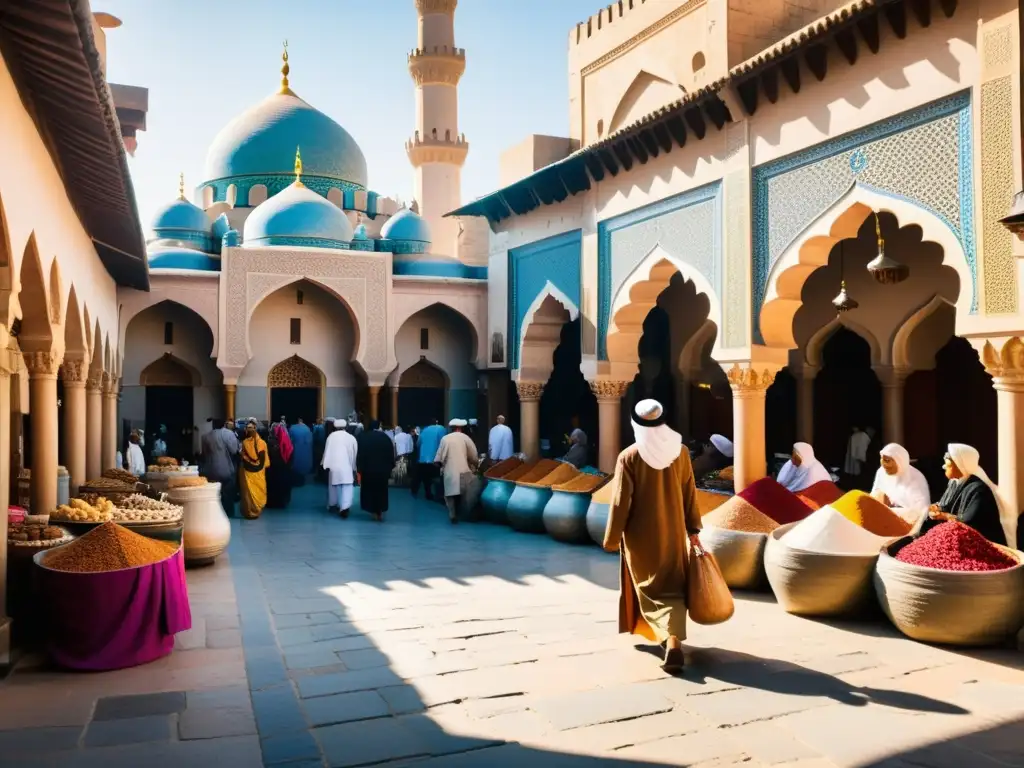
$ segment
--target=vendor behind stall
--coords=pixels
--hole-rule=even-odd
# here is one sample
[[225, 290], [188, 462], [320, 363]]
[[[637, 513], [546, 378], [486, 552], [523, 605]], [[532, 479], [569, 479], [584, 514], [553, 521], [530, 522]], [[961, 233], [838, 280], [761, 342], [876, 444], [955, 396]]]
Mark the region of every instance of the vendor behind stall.
[[[943, 468], [949, 483], [939, 502], [929, 507], [929, 519], [925, 520], [921, 530], [922, 534], [944, 521], [956, 520], [973, 528], [994, 544], [1007, 545], [1009, 537], [1004, 529], [1003, 518], [1009, 523], [1011, 516], [1005, 511], [1008, 507], [1000, 495], [999, 490], [980, 466], [980, 453], [974, 448], [964, 444], [953, 443], [948, 445]], [[1012, 520], [1012, 528], [1015, 533], [1016, 523]]]
[[713, 434], [710, 439], [710, 443], [704, 449], [702, 454], [693, 460], [693, 473], [697, 482], [710, 473], [721, 470], [733, 464], [734, 448], [733, 443], [725, 437], [719, 434]]
[[587, 436], [583, 430], [576, 428], [569, 437], [570, 448], [560, 460], [574, 466], [578, 469], [581, 469], [588, 464], [588, 455], [589, 453]]

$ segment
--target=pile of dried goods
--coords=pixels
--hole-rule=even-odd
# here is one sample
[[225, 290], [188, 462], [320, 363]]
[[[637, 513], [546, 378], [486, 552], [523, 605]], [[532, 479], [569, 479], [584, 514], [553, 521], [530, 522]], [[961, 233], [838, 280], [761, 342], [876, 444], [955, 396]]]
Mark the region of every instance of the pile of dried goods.
[[69, 504], [60, 506], [50, 516], [52, 520], [67, 522], [105, 522], [113, 520], [114, 504], [109, 500], [100, 496], [95, 505], [78, 498], [70, 499]]
[[179, 463], [177, 459], [171, 457], [163, 456], [165, 457], [159, 457], [156, 461], [157, 466], [171, 467], [177, 467]]
[[140, 494], [134, 494], [120, 502], [114, 512], [113, 520], [120, 522], [141, 522], [174, 521], [182, 519], [183, 507], [169, 503], [149, 498]]
[[204, 486], [208, 484], [207, 478], [196, 475], [194, 476], [170, 477], [168, 480], [168, 489]]
[[590, 493], [606, 482], [607, 477], [603, 475], [597, 475], [586, 473], [581, 473], [567, 481], [553, 486], [553, 490], [580, 493]]
[[913, 527], [906, 521], [883, 504], [862, 491], [855, 490], [849, 492], [830, 505], [849, 520], [877, 536], [890, 537], [898, 537], [906, 535]]
[[778, 528], [779, 524], [769, 517], [758, 510], [740, 496], [733, 496], [716, 509], [704, 515], [702, 521], [704, 525], [738, 532], [768, 534]]
[[809, 507], [794, 494], [778, 483], [774, 478], [765, 477], [752, 484], [737, 495], [752, 505], [755, 509], [771, 518], [780, 525], [796, 522], [804, 519], [810, 515], [813, 510]]
[[175, 544], [146, 538], [112, 522], [97, 527], [80, 538], [47, 554], [43, 560], [43, 566], [53, 570], [80, 573], [99, 573], [139, 567], [162, 561], [175, 553], [179, 546]]
[[610, 504], [612, 499], [616, 483], [613, 476], [609, 481], [596, 490], [592, 495], [591, 499], [592, 503], [605, 504]]
[[517, 457], [510, 457], [491, 466], [484, 474], [485, 477], [493, 479], [496, 478], [502, 478], [514, 469], [518, 468], [523, 464], [522, 460]]
[[811, 552], [824, 554], [869, 556], [878, 554], [886, 539], [878, 537], [852, 522], [830, 505], [826, 505], [813, 513], [795, 526], [782, 537], [782, 542], [793, 548]]
[[845, 494], [839, 487], [829, 480], [824, 480], [816, 483], [801, 491], [796, 494], [801, 501], [813, 510], [817, 510], [838, 500]]
[[697, 487], [696, 492], [698, 511], [701, 516], [706, 515], [720, 507], [733, 497], [729, 494], [714, 492], [698, 488]]
[[557, 468], [560, 462], [549, 459], [543, 459], [538, 461], [530, 463], [525, 463], [515, 468], [502, 477], [501, 480], [520, 482], [535, 482]]
[[977, 572], [1005, 570], [1019, 565], [1019, 561], [1005, 550], [998, 547], [972, 528], [957, 521], [950, 521], [938, 525], [919, 538], [903, 547], [894, 558], [904, 563], [948, 571]]
[[118, 481], [122, 483], [134, 486], [138, 479], [131, 473], [121, 468], [112, 468], [103, 472], [102, 477], [105, 478]]
[[63, 528], [56, 526], [20, 523], [8, 523], [8, 540], [14, 546], [54, 546], [70, 539], [70, 534]]
[[521, 478], [516, 482], [534, 487], [549, 488], [567, 482], [580, 474], [576, 468], [571, 464], [560, 462], [556, 462], [556, 467], [541, 477], [534, 479], [526, 479], [529, 475]]

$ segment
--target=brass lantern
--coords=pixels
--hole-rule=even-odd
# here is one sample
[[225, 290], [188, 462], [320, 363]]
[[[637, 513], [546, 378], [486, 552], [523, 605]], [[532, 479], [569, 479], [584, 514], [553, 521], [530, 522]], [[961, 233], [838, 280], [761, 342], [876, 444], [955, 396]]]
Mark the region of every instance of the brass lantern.
[[889, 285], [897, 284], [905, 280], [909, 275], [909, 267], [887, 256], [884, 249], [884, 240], [881, 234], [878, 213], [874, 213], [878, 251], [878, 255], [867, 264], [867, 269], [877, 283]]
[[844, 277], [844, 241], [840, 241], [839, 245], [840, 251], [840, 264], [841, 282], [840, 291], [832, 301], [832, 303], [838, 313], [843, 313], [857, 308], [860, 305], [848, 294]]

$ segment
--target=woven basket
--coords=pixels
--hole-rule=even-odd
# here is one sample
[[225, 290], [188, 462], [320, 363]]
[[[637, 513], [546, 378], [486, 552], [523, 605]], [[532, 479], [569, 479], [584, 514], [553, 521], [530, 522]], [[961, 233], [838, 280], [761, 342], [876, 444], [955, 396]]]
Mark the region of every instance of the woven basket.
[[[874, 575], [874, 588], [883, 611], [896, 627], [905, 635], [919, 641], [962, 646], [998, 645], [1024, 628], [1024, 563], [1002, 571], [978, 572], [956, 572], [929, 568], [897, 561], [894, 556], [913, 538], [907, 537], [889, 545], [879, 556]], [[1024, 554], [1003, 548], [1021, 562]]]
[[764, 565], [768, 581], [779, 603], [787, 612], [798, 615], [823, 617], [836, 616], [852, 616], [867, 612], [875, 604], [872, 581], [878, 555], [846, 555], [815, 553], [793, 548], [785, 544], [782, 537], [797, 524], [791, 523], [774, 530], [768, 537], [764, 554]]
[[764, 565], [764, 553], [768, 537], [767, 534], [736, 531], [706, 525], [700, 532], [700, 539], [706, 550], [715, 556], [727, 585], [732, 588], [753, 590], [763, 588], [766, 580]]

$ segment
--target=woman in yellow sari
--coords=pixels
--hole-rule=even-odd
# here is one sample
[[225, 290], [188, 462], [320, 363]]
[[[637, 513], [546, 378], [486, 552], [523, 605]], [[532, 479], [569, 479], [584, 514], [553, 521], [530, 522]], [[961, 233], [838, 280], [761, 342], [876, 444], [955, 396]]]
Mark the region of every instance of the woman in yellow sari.
[[267, 501], [267, 488], [265, 471], [269, 463], [268, 448], [264, 440], [258, 435], [256, 423], [253, 419], [246, 426], [245, 433], [240, 452], [239, 488], [240, 492], [240, 511], [245, 519], [258, 519]]

